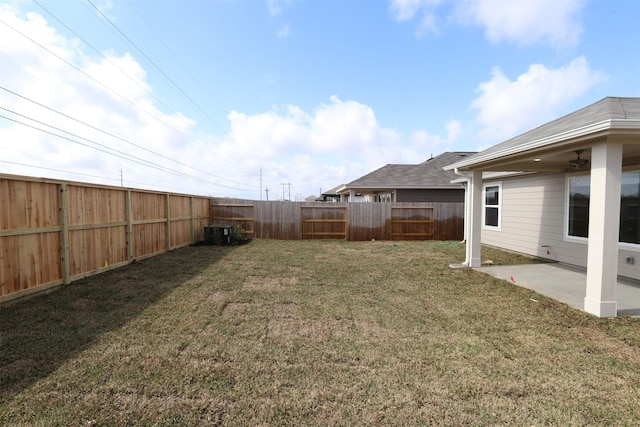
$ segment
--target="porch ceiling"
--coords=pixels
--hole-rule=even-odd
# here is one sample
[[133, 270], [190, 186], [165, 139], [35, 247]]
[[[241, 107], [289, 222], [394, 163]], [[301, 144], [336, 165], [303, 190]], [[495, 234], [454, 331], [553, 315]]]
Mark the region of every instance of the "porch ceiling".
[[[514, 171], [523, 172], [536, 172], [565, 173], [583, 171], [587, 171], [590, 169], [591, 157], [591, 150], [589, 145], [574, 145], [560, 148], [556, 147], [552, 148], [533, 150], [499, 158], [479, 164], [469, 168], [470, 170], [479, 169], [485, 171], [508, 172]], [[629, 166], [640, 165], [640, 137], [638, 142], [624, 145], [623, 154], [623, 167]], [[590, 161], [585, 167], [577, 169], [571, 166], [570, 161], [577, 158], [576, 150], [582, 150], [580, 158]]]

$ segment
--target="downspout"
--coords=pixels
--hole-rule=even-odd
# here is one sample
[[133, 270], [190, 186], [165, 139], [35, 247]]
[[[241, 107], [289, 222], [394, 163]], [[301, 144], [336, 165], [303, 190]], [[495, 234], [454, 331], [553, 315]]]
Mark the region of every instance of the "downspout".
[[[459, 243], [467, 243], [468, 241], [469, 226], [470, 212], [470, 188], [471, 174], [460, 171], [457, 167], [454, 169], [454, 173], [459, 176], [465, 179], [466, 181], [464, 185], [465, 187], [465, 203], [464, 212], [463, 235], [463, 240]], [[468, 266], [469, 264], [470, 252], [468, 248], [465, 251], [465, 260], [462, 264], [462, 266]]]

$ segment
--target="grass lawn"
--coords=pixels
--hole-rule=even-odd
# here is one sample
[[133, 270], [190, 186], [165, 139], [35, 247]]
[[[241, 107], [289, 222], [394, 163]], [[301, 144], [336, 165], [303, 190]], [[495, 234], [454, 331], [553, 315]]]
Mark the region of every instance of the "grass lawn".
[[[22, 426], [145, 425], [472, 425], [640, 425], [640, 318], [599, 319], [522, 288], [469, 269], [450, 269], [447, 265], [464, 260], [464, 247], [455, 243], [415, 242], [274, 241], [259, 240], [237, 247], [189, 247], [82, 280], [55, 292], [0, 308], [0, 425]], [[498, 263], [531, 262], [529, 258], [484, 248], [482, 258]]]

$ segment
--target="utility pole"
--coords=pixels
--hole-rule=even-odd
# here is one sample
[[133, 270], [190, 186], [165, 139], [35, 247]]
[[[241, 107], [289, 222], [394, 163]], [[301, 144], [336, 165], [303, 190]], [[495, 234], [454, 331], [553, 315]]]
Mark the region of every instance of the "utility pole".
[[268, 197], [269, 189], [268, 187], [265, 188], [266, 196], [266, 201], [269, 201], [269, 195]]
[[121, 169], [120, 173], [121, 183], [121, 187], [125, 186], [123, 184], [123, 170]]
[[[260, 190], [259, 192], [260, 196], [260, 200], [262, 200], [262, 170], [260, 167]], [[268, 188], [267, 191], [267, 201], [268, 199]]]
[[288, 186], [288, 200], [291, 201], [291, 186], [294, 184], [288, 183], [281, 183], [282, 187], [283, 196], [282, 196], [284, 201], [285, 195], [285, 186]]

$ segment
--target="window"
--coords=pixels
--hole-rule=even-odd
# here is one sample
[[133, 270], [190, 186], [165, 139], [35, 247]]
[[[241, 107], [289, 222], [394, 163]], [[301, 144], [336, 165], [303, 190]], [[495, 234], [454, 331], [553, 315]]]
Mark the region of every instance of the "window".
[[590, 193], [590, 176], [569, 177], [569, 199], [568, 236], [588, 238], [589, 207]]
[[[624, 172], [621, 178], [620, 223], [619, 236], [619, 242], [635, 244], [640, 244], [640, 172]], [[571, 237], [588, 238], [590, 188], [590, 176], [575, 176], [568, 178], [568, 222], [567, 234]]]
[[620, 217], [620, 228], [619, 241], [626, 243], [640, 244], [640, 172], [635, 172], [631, 173], [623, 173], [622, 178], [621, 196]]
[[500, 228], [500, 200], [501, 184], [488, 184], [484, 186], [484, 226], [491, 227]]
[[389, 193], [378, 194], [379, 198], [379, 201], [382, 202], [386, 202], [388, 203], [392, 201], [392, 195], [393, 194]]

